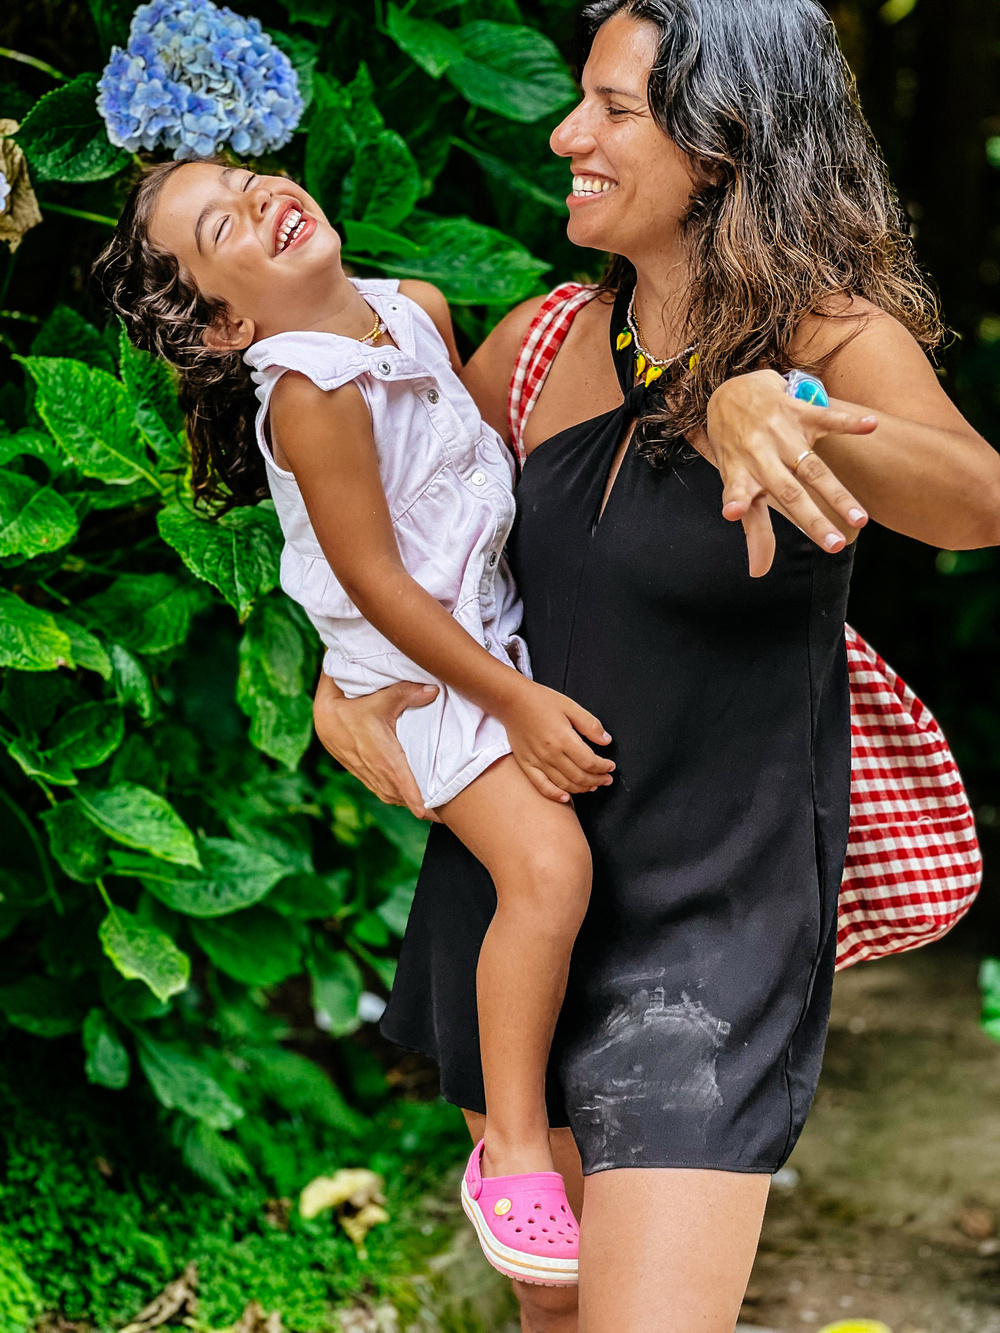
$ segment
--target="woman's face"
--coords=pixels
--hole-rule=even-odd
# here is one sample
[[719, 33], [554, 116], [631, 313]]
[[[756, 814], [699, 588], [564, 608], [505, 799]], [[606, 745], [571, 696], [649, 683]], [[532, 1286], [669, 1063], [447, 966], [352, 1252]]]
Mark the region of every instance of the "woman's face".
[[152, 215], [149, 233], [153, 245], [174, 255], [183, 271], [204, 295], [225, 300], [234, 319], [254, 325], [253, 337], [261, 337], [288, 328], [308, 327], [313, 306], [329, 291], [331, 273], [340, 275], [340, 238], [306, 190], [286, 178], [258, 176], [245, 167], [223, 168], [215, 164], [195, 162], [172, 173], [163, 184]]
[[549, 142], [555, 154], [570, 159], [574, 187], [567, 201], [570, 209], [568, 236], [575, 245], [621, 254], [636, 263], [673, 249], [697, 182], [689, 158], [660, 130], [649, 109], [646, 90], [658, 43], [655, 24], [616, 14], [600, 27], [582, 76], [583, 100], [555, 129]]

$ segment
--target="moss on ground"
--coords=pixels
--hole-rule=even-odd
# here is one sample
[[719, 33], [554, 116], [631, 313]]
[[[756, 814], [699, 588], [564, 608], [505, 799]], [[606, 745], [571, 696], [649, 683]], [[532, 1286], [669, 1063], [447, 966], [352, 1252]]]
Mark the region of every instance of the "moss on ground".
[[[402, 1327], [421, 1314], [420, 1283], [411, 1280], [451, 1239], [454, 1215], [422, 1206], [426, 1196], [440, 1189], [465, 1152], [464, 1128], [456, 1111], [441, 1102], [393, 1102], [378, 1113], [363, 1141], [344, 1141], [333, 1131], [305, 1122], [259, 1126], [260, 1150], [255, 1154], [258, 1179], [225, 1198], [211, 1193], [181, 1166], [165, 1114], [144, 1093], [115, 1094], [90, 1086], [64, 1064], [56, 1082], [54, 1052], [7, 1033], [0, 1084], [0, 1333], [19, 1333], [41, 1310], [103, 1329], [125, 1323], [191, 1261], [198, 1265], [199, 1325], [220, 1329], [235, 1322], [251, 1299], [280, 1312], [286, 1329], [309, 1333], [332, 1327], [331, 1307], [358, 1299], [390, 1302], [399, 1310]], [[356, 1249], [329, 1213], [306, 1223], [289, 1204], [310, 1178], [347, 1166], [368, 1166], [385, 1176], [391, 1221], [370, 1231], [364, 1249]]]

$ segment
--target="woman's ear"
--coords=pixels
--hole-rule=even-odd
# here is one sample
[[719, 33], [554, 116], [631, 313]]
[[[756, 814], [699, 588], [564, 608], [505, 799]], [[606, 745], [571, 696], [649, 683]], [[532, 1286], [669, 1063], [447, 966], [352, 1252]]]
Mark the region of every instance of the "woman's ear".
[[207, 327], [203, 334], [203, 343], [212, 351], [220, 353], [231, 353], [244, 350], [252, 344], [256, 326], [252, 320], [245, 318], [230, 320], [223, 316]]

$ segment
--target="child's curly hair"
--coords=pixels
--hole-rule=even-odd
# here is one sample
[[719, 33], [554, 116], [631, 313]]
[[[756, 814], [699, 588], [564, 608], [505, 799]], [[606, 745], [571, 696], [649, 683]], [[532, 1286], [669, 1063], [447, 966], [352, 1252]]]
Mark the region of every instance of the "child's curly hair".
[[[204, 334], [211, 326], [229, 318], [226, 302], [203, 295], [181, 271], [176, 257], [153, 246], [148, 233], [154, 208], [166, 179], [189, 162], [174, 161], [149, 168], [131, 190], [113, 237], [93, 265], [92, 275], [103, 297], [124, 323], [129, 338], [142, 349], [162, 357], [180, 369], [180, 400], [186, 419], [192, 454], [193, 486], [196, 499], [216, 503], [223, 509], [256, 502], [268, 494], [264, 464], [255, 439], [256, 401], [251, 373], [240, 352], [220, 353], [205, 346]], [[197, 159], [227, 166], [222, 159]]]

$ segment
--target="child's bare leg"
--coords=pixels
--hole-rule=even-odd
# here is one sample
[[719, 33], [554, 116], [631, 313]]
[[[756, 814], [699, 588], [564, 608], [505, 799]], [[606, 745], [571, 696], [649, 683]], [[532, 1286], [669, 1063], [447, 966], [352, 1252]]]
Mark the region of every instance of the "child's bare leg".
[[502, 759], [439, 811], [444, 821], [489, 870], [497, 890], [497, 910], [482, 945], [477, 974], [479, 1021], [487, 1110], [483, 1175], [494, 1176], [553, 1169], [544, 1092], [546, 1067], [555, 1024], [564, 995], [571, 951], [589, 901], [591, 878], [590, 850], [571, 806], [551, 801], [538, 792], [511, 756]]

